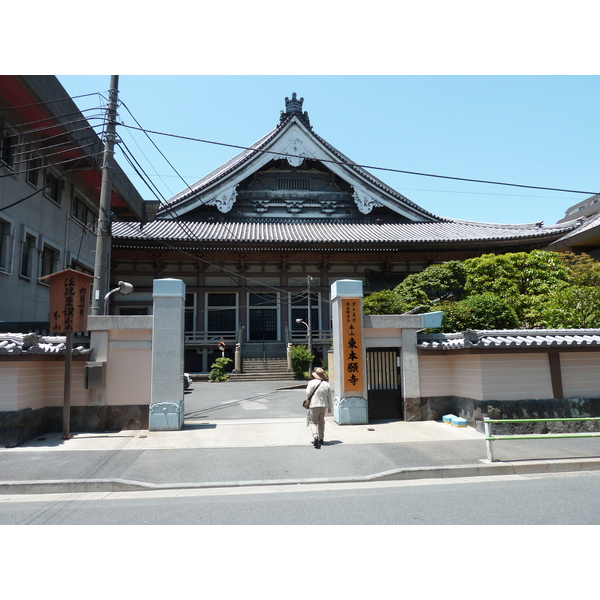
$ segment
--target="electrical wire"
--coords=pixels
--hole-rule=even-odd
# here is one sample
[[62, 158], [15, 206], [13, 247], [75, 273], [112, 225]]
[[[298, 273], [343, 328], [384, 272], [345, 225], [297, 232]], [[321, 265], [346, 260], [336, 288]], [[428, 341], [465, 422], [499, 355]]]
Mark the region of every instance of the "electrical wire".
[[[0, 207], [0, 210], [7, 210], [29, 199], [38, 193], [44, 191], [45, 187], [46, 186], [42, 186], [30, 194], [16, 201], [11, 204], [6, 206]], [[66, 171], [57, 176], [57, 180], [65, 176], [70, 173], [78, 171], [86, 171], [92, 168], [84, 169], [77, 167]], [[62, 162], [64, 163], [55, 163], [57, 164], [70, 163], [77, 159], [70, 159], [68, 160]]]
[[[99, 145], [97, 141], [93, 141], [86, 145], [63, 149], [53, 153], [36, 156], [35, 158], [40, 158], [47, 159], [56, 156], [62, 155], [67, 151], [71, 152]], [[17, 171], [13, 168], [17, 166], [19, 167], [29, 163], [29, 159], [23, 159], [25, 160], [15, 161], [9, 168], [13, 170], [11, 171], [0, 175], [0, 179], [5, 177], [14, 176], [16, 172], [23, 173], [28, 171], [31, 169], [24, 169]], [[83, 157], [65, 159], [64, 161], [52, 162], [50, 167], [53, 167], [79, 160], [83, 158], [92, 158], [103, 155], [101, 150], [97, 152], [87, 154]], [[39, 166], [39, 169], [48, 168]], [[53, 146], [53, 147], [57, 147], [61, 144]]]
[[[79, 123], [81, 122], [86, 123], [86, 126], [76, 129], [68, 131], [61, 131], [60, 133], [37, 139], [18, 142], [11, 147], [14, 148], [19, 148], [23, 147], [27, 148], [36, 142], [46, 142], [58, 138], [63, 138], [67, 135], [83, 132], [88, 132], [92, 131], [97, 137], [98, 134], [93, 130], [95, 128], [103, 126], [103, 123], [94, 125], [88, 124], [90, 123], [85, 118], [72, 122], [71, 124]], [[57, 129], [57, 125], [54, 126], [32, 130], [28, 132], [20, 132], [11, 137], [24, 137], [33, 133], [38, 133], [43, 131]]]
[[[177, 218], [173, 213], [167, 201], [154, 185], [150, 178], [146, 175], [148, 179], [158, 192], [161, 197], [163, 202], [163, 206], [171, 216], [180, 229], [195, 241], [199, 241], [192, 229], [187, 226], [187, 223], [180, 221]], [[189, 190], [193, 192], [193, 190], [157, 145], [148, 134], [145, 134], [154, 147], [188, 188]], [[139, 122], [125, 103], [121, 99], [120, 104], [122, 104], [139, 127], [144, 131]], [[222, 223], [223, 228], [233, 235], [231, 231], [226, 225]], [[142, 181], [150, 188], [150, 184], [141, 176]], [[139, 172], [134, 168], [139, 177], [140, 176]], [[127, 148], [127, 149], [131, 155], [131, 151]], [[121, 143], [124, 144], [121, 137]], [[155, 196], [160, 201], [158, 196]], [[204, 205], [204, 202], [199, 203]]]
[[[598, 191], [594, 192], [587, 191], [528, 185], [494, 181], [433, 174], [382, 167], [355, 163], [350, 161], [337, 161], [332, 159], [320, 158], [312, 159], [321, 162], [359, 168], [384, 171], [417, 176], [484, 184], [496, 185], [539, 190], [581, 194], [592, 195], [598, 194]], [[120, 123], [121, 126], [131, 129], [137, 129], [147, 134], [154, 134], [203, 143], [252, 151], [256, 153], [265, 153], [280, 156], [305, 159], [307, 157], [298, 155], [255, 148], [231, 144], [151, 130], [149, 130]]]
[[[173, 245], [161, 239], [149, 237], [145, 237], [145, 232], [142, 230], [143, 239], [150, 242], [159, 244], [170, 250], [180, 253], [195, 261], [219, 268], [222, 272], [247, 291], [253, 293], [261, 293], [256, 291], [264, 288], [271, 289], [277, 292], [286, 293], [290, 291], [282, 288], [269, 285], [254, 279], [234, 272], [224, 266], [222, 262], [218, 261], [203, 259], [182, 248]], [[254, 288], [248, 285], [248, 281], [254, 283], [259, 287]], [[240, 280], [245, 280], [245, 284]]]
[[[137, 124], [140, 130], [144, 132], [146, 136], [156, 149], [177, 175], [190, 191], [195, 192], [173, 165], [167, 158], [154, 141], [144, 129], [128, 107], [122, 100], [121, 103], [129, 113], [131, 117]], [[164, 206], [172, 217], [177, 221], [176, 217], [170, 209], [168, 201], [163, 196]], [[228, 231], [232, 235], [234, 234], [226, 225], [222, 223], [222, 227]], [[199, 206], [203, 205], [208, 199], [199, 203]], [[192, 237], [197, 238], [192, 232]]]
[[[35, 121], [30, 121], [14, 125], [10, 123], [4, 125], [9, 129], [14, 129], [19, 131], [18, 135], [27, 135], [48, 130], [55, 129], [62, 126], [76, 124], [82, 122], [89, 123], [89, 119], [100, 119], [104, 120], [103, 114], [101, 113], [97, 116], [86, 117], [81, 113], [93, 110], [102, 110], [101, 107], [96, 107], [72, 113], [66, 113], [58, 118], [51, 116]], [[28, 127], [42, 123], [47, 123], [53, 120], [52, 124], [27, 130], [21, 129], [24, 127]], [[75, 115], [79, 115], [81, 118], [74, 119], [70, 121], [60, 121], [59, 119]]]
[[70, 96], [63, 98], [52, 100], [40, 101], [40, 102], [23, 105], [7, 107], [8, 108], [1, 108], [0, 110], [16, 110], [36, 106], [41, 106], [59, 102], [71, 101], [75, 99], [80, 98], [98, 95], [103, 98], [104, 98], [103, 92], [95, 92], [91, 93], [74, 96]]

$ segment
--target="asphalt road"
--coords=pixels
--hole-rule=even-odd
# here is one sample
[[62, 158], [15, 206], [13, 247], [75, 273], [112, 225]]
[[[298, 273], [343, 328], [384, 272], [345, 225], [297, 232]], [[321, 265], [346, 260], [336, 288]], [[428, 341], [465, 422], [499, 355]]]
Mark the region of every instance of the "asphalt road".
[[581, 472], [549, 475], [503, 476], [440, 480], [420, 480], [408, 482], [393, 482], [283, 486], [271, 486], [260, 488], [197, 490], [182, 491], [64, 494], [1, 497], [0, 525], [326, 525], [600, 525], [600, 472]]
[[281, 381], [271, 382], [265, 381], [249, 382], [232, 384], [228, 382], [214, 383], [194, 381], [191, 387], [185, 394], [185, 417], [187, 423], [196, 420], [216, 419], [220, 420], [229, 419], [247, 419], [268, 418], [273, 419], [306, 416], [306, 411], [301, 405], [304, 398], [306, 383], [290, 381]]

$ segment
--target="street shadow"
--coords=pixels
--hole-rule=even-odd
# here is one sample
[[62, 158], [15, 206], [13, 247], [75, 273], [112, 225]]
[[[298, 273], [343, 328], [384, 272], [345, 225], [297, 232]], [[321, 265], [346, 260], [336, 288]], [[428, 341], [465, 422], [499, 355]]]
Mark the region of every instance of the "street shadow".
[[215, 429], [217, 426], [217, 424], [206, 423], [198, 424], [185, 424], [185, 422], [181, 430], [194, 430], [211, 429]]
[[70, 437], [66, 440], [62, 439], [62, 434], [54, 433], [49, 433], [26, 440], [17, 446], [21, 448], [25, 447], [30, 448], [57, 448], [63, 446], [71, 440], [109, 438], [113, 439], [118, 438], [133, 438], [137, 435], [134, 433], [128, 433], [123, 431], [119, 432], [111, 432], [101, 433], [85, 432], [87, 433], [77, 432], [71, 433]]
[[221, 403], [217, 405], [208, 406], [196, 411], [190, 411], [185, 413], [185, 418], [195, 419], [204, 418], [209, 418], [210, 415], [198, 413], [208, 413], [212, 414], [232, 408], [241, 406], [242, 404], [257, 401], [268, 400], [268, 394], [260, 394], [236, 400], [226, 401], [225, 403]]
[[329, 441], [324, 441], [322, 444], [322, 446], [331, 446], [338, 445], [344, 443], [340, 440], [327, 440]]

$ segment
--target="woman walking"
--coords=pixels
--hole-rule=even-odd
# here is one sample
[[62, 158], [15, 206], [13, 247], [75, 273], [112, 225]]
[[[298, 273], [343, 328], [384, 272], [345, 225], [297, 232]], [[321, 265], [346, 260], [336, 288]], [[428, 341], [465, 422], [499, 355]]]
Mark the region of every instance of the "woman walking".
[[308, 413], [308, 420], [310, 424], [313, 437], [313, 444], [318, 450], [323, 443], [325, 423], [325, 412], [331, 413], [332, 409], [331, 396], [331, 391], [327, 376], [321, 367], [317, 367], [312, 374], [313, 379], [308, 384], [306, 390], [307, 399], [310, 398], [310, 405]]

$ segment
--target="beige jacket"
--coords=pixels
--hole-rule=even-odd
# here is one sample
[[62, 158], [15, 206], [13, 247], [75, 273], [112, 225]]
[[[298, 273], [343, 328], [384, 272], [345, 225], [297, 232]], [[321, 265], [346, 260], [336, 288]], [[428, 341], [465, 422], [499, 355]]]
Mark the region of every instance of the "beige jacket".
[[308, 384], [306, 390], [306, 396], [308, 397], [313, 390], [317, 388], [311, 399], [310, 408], [325, 407], [330, 410], [332, 409], [331, 390], [329, 382], [317, 379], [313, 379]]

